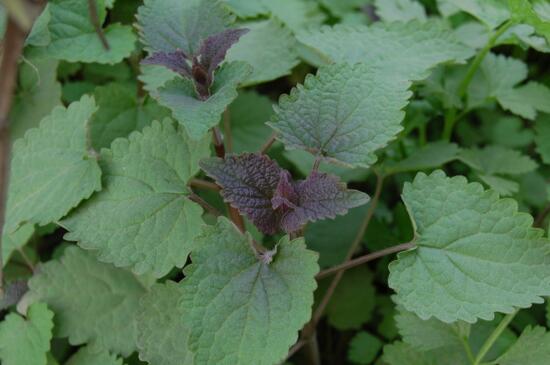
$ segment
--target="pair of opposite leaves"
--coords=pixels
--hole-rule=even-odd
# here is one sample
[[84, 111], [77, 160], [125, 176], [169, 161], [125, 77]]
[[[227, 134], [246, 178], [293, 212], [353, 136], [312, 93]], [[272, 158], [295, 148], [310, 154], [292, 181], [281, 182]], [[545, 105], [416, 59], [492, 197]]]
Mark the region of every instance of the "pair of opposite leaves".
[[348, 209], [365, 204], [369, 199], [365, 193], [355, 190], [351, 190], [335, 176], [314, 171], [304, 180], [294, 181], [288, 171], [279, 167], [276, 162], [261, 154], [247, 153], [239, 155], [229, 155], [224, 158], [211, 158], [201, 161], [200, 167], [222, 187], [222, 194], [225, 200], [244, 214], [265, 234], [274, 234], [280, 229], [288, 233], [298, 231], [306, 222], [329, 218], [333, 218], [338, 214], [345, 214]]

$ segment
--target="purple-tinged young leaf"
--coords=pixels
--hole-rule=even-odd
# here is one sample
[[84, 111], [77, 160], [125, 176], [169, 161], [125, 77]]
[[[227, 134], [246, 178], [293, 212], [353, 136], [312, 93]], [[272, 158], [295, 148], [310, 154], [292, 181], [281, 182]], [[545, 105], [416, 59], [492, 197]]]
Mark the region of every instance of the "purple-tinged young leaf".
[[338, 215], [343, 215], [350, 209], [367, 203], [369, 199], [368, 195], [362, 192], [355, 190], [347, 189], [346, 184], [342, 182], [335, 176], [324, 173], [319, 173], [314, 171], [306, 180], [300, 181], [294, 184], [295, 191], [298, 197], [298, 202], [296, 208], [290, 211], [283, 216], [281, 222], [281, 226], [286, 233], [293, 232], [299, 229], [309, 221], [314, 221], [327, 218], [334, 218]]
[[327, 218], [333, 218], [339, 214], [345, 214], [348, 209], [367, 203], [369, 198], [366, 194], [355, 190], [349, 190], [337, 177], [323, 173], [313, 172], [306, 180], [294, 182], [289, 172], [281, 168], [273, 161], [264, 155], [247, 153], [240, 155], [228, 155], [225, 159], [217, 158], [212, 158], [201, 161], [200, 167], [222, 187], [221, 193], [225, 200], [244, 214], [265, 234], [274, 234], [281, 228], [288, 233], [298, 231], [306, 222]]
[[157, 65], [161, 65], [185, 77], [192, 78], [191, 68], [188, 63], [188, 57], [182, 50], [177, 50], [173, 52], [156, 52], [146, 58], [141, 62], [142, 64]]
[[273, 209], [271, 200], [278, 185], [283, 171], [277, 164], [265, 155], [248, 153], [240, 155], [227, 155], [225, 159], [217, 158], [211, 158], [200, 161], [201, 168], [223, 188], [221, 192], [224, 200], [243, 213], [265, 234], [275, 234], [279, 228], [279, 220], [276, 213]]
[[224, 60], [227, 52], [241, 37], [249, 31], [248, 29], [242, 28], [240, 29], [229, 29], [206, 38], [202, 43], [199, 51], [200, 59], [200, 63], [204, 70], [206, 70], [211, 83], [214, 71]]

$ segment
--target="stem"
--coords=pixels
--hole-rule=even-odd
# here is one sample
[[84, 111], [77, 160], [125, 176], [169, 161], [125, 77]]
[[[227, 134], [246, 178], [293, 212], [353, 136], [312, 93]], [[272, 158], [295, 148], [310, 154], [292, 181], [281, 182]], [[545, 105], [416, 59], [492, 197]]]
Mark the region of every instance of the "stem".
[[308, 363], [312, 365], [321, 365], [321, 361], [320, 356], [319, 347], [317, 339], [316, 333], [313, 333], [311, 337], [309, 339], [304, 345], [305, 354], [307, 359]]
[[277, 135], [274, 131], [271, 136], [269, 138], [263, 145], [260, 150], [260, 154], [265, 154], [270, 148], [274, 143], [276, 140]]
[[550, 212], [550, 204], [548, 204], [537, 216], [533, 224], [534, 227], [542, 228], [542, 225], [545, 219]]
[[469, 360], [471, 364], [474, 364], [474, 357], [470, 346], [466, 338], [462, 336], [459, 336], [459, 339]]
[[482, 361], [484, 357], [488, 352], [496, 341], [512, 320], [518, 312], [518, 308], [511, 313], [506, 315], [495, 329], [483, 344], [476, 357], [472, 365], [479, 365]]
[[96, 33], [102, 44], [104, 49], [106, 50], [110, 50], [110, 47], [102, 28], [100, 23], [97, 11], [97, 5], [95, 0], [88, 0], [88, 5], [90, 18], [91, 22], [93, 25]]
[[195, 202], [198, 204], [211, 214], [217, 217], [222, 215], [222, 213], [217, 209], [201, 198], [201, 197], [194, 193], [192, 193], [188, 196], [190, 200]]
[[321, 279], [339, 272], [347, 270], [376, 259], [382, 257], [413, 248], [416, 246], [413, 242], [408, 242], [377, 251], [351, 260], [327, 269], [320, 272], [316, 275], [316, 279]]
[[2, 61], [0, 68], [0, 297], [3, 292], [3, 271], [2, 242], [3, 228], [5, 220], [5, 214], [7, 193], [9, 174], [10, 152], [10, 137], [9, 122], [8, 118], [12, 103], [16, 82], [18, 64], [18, 60], [21, 55], [26, 35], [24, 31], [19, 28], [14, 19], [9, 17], [4, 43], [4, 51]]
[[[350, 261], [358, 246], [359, 246], [368, 227], [379, 200], [384, 180], [384, 176], [377, 174], [377, 181], [374, 195], [372, 199], [364, 220], [354, 240], [347, 253], [344, 263]], [[344, 272], [343, 270], [337, 272], [314, 314], [312, 319], [313, 327], [314, 328], [322, 316], [337, 286], [341, 280]]]
[[[478, 53], [469, 67], [464, 78], [459, 85], [457, 91], [457, 95], [460, 100], [465, 96], [467, 89], [479, 67], [481, 63], [492, 47], [493, 47], [500, 36], [514, 24], [510, 20], [505, 23], [492, 35], [483, 49]], [[458, 119], [457, 116], [457, 111], [455, 107], [451, 107], [445, 114], [444, 128], [442, 137], [444, 140], [449, 141], [455, 124]]]
[[231, 130], [231, 121], [229, 109], [226, 109], [223, 114], [223, 119], [224, 129], [226, 140], [225, 144], [226, 146], [227, 152], [232, 152], [233, 148], [233, 144]]
[[220, 191], [221, 189], [218, 185], [212, 182], [196, 178], [193, 178], [189, 180], [188, 185], [191, 187], [201, 188], [203, 189], [216, 191]]

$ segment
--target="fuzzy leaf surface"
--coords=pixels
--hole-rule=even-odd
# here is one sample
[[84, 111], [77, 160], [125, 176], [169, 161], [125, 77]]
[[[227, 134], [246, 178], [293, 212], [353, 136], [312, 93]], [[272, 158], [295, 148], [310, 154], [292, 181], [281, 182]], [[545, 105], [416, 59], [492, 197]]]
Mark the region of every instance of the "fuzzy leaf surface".
[[[40, 55], [70, 62], [93, 62], [114, 64], [129, 56], [134, 49], [137, 38], [134, 34], [131, 27], [119, 24], [110, 24], [103, 31], [110, 49], [105, 49], [95, 30], [89, 15], [88, 2], [83, 0], [52, 0], [48, 5], [41, 17], [51, 16], [44, 31], [49, 33], [50, 42], [44, 47], [37, 47], [35, 51]], [[105, 20], [106, 12], [104, 7], [98, 6], [98, 16], [100, 24]]]
[[117, 358], [117, 356], [108, 352], [104, 350], [94, 348], [90, 346], [81, 347], [74, 355], [72, 355], [66, 363], [66, 365], [123, 365], [123, 362], [121, 358]]
[[137, 17], [141, 40], [145, 45], [148, 52], [158, 51], [167, 52], [173, 52], [179, 49], [188, 55], [196, 54], [203, 40], [212, 35], [224, 31], [233, 19], [228, 10], [223, 6], [221, 1], [215, 0], [145, 0], [143, 5], [139, 7]]
[[242, 62], [233, 62], [225, 64], [216, 72], [214, 82], [210, 90], [211, 96], [205, 100], [199, 100], [195, 88], [192, 81], [188, 79], [179, 77], [164, 84], [164, 86], [160, 87], [156, 96], [160, 104], [171, 109], [175, 119], [184, 126], [187, 132], [192, 139], [197, 140], [203, 138], [208, 131], [220, 121], [221, 115], [229, 104], [236, 98], [238, 94], [236, 90], [237, 86], [247, 78], [251, 71], [250, 66]]
[[544, 328], [539, 326], [533, 327], [530, 326], [525, 328], [518, 339], [506, 353], [497, 359], [497, 363], [501, 365], [530, 364], [528, 365], [542, 365], [550, 363], [550, 335]]
[[333, 27], [324, 27], [319, 30], [306, 31], [297, 35], [298, 40], [317, 53], [327, 63], [335, 62], [339, 63], [344, 62], [353, 64], [359, 62], [368, 64], [371, 69], [378, 69], [382, 73], [396, 80], [417, 80], [426, 78], [430, 69], [438, 64], [448, 62], [463, 62], [473, 54], [472, 50], [459, 42], [452, 31], [446, 28], [441, 22], [435, 21], [420, 22], [414, 21], [406, 23], [395, 22], [390, 24], [376, 23], [370, 27], [337, 25]]
[[3, 365], [46, 365], [47, 362], [46, 355], [50, 348], [50, 341], [52, 337], [53, 321], [53, 314], [44, 303], [35, 303], [29, 307], [26, 319], [15, 313], [8, 314], [0, 324], [0, 358]]
[[51, 114], [42, 120], [39, 127], [29, 130], [23, 139], [18, 140], [14, 145], [11, 166], [10, 185], [8, 195], [6, 232], [13, 233], [21, 223], [30, 222], [44, 225], [59, 220], [81, 201], [89, 197], [93, 192], [101, 189], [101, 171], [95, 158], [90, 154], [87, 140], [88, 124], [96, 108], [93, 98], [85, 96], [78, 102], [72, 103], [68, 108], [56, 107]]
[[270, 365], [282, 360], [297, 337], [298, 331], [310, 317], [316, 283], [314, 277], [319, 270], [315, 253], [306, 249], [303, 240], [290, 241], [286, 236], [280, 240], [274, 251], [260, 258], [252, 251], [250, 238], [241, 234], [232, 223], [222, 217], [216, 226], [205, 228], [196, 246], [201, 248], [193, 253], [193, 264], [184, 271], [188, 277], [184, 282], [185, 295], [181, 299], [181, 305], [188, 310], [190, 331], [189, 346], [195, 354], [195, 363], [240, 364]]
[[140, 297], [144, 295], [146, 290], [141, 282], [131, 273], [97, 261], [93, 254], [73, 246], [65, 249], [63, 256], [58, 260], [52, 260], [42, 266], [40, 272], [29, 281], [29, 287], [38, 300], [46, 302], [55, 314], [56, 337], [67, 337], [72, 345], [87, 343], [127, 356], [135, 350], [137, 331], [134, 321]]
[[401, 110], [407, 103], [410, 93], [404, 85], [383, 80], [376, 68], [368, 64], [336, 64], [320, 67], [316, 76], [308, 75], [304, 83], [291, 91], [290, 95], [284, 95], [280, 98], [275, 115], [269, 125], [279, 133], [279, 139], [290, 149], [304, 149], [315, 155], [340, 162], [353, 167], [359, 166], [368, 167], [377, 160], [374, 152], [391, 141], [402, 128], [400, 123], [404, 115]]
[[169, 118], [161, 122], [155, 122], [141, 133], [135, 132], [127, 139], [117, 139], [109, 150], [102, 150], [101, 159], [105, 189], [81, 206], [61, 223], [69, 232], [65, 239], [77, 241], [82, 248], [94, 250], [101, 261], [112, 263], [120, 267], [131, 267], [137, 274], [150, 273], [157, 277], [163, 276], [175, 266], [182, 267], [191, 249], [194, 238], [200, 231], [202, 208], [187, 199], [187, 182], [198, 170], [198, 161], [209, 154], [208, 138], [193, 142], [180, 127], [176, 127]]
[[491, 320], [496, 312], [510, 313], [517, 307], [527, 307], [534, 303], [542, 303], [542, 296], [550, 294], [550, 260], [549, 241], [543, 237], [543, 231], [532, 227], [532, 217], [527, 214], [518, 212], [517, 204], [512, 199], [499, 199], [497, 194], [491, 190], [485, 191], [478, 183], [468, 183], [465, 178], [460, 176], [449, 178], [441, 171], [437, 171], [428, 176], [422, 173], [418, 174], [413, 183], [407, 183], [404, 188], [403, 199], [415, 224], [417, 237], [415, 248], [398, 254], [398, 259], [390, 264], [389, 286], [397, 292], [398, 302], [424, 320], [433, 316], [445, 322], [461, 320], [472, 323], [478, 318]]

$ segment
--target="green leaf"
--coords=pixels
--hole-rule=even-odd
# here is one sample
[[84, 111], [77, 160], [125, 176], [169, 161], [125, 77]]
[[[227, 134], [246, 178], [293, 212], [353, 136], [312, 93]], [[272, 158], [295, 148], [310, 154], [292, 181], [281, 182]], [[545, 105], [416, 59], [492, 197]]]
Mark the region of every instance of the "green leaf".
[[[305, 240], [309, 248], [320, 254], [319, 265], [323, 268], [330, 267], [342, 263], [350, 246], [355, 238], [365, 217], [368, 204], [360, 207], [352, 209], [346, 215], [336, 217], [335, 219], [319, 221], [308, 224], [305, 231]], [[348, 229], [343, 230], [339, 227], [348, 227]]]
[[497, 96], [497, 99], [503, 109], [511, 111], [513, 113], [528, 119], [535, 119], [538, 110], [546, 113], [550, 113], [550, 103], [547, 101], [550, 100], [550, 88], [542, 84], [532, 81], [516, 88], [506, 90]]
[[247, 78], [251, 71], [250, 66], [242, 62], [225, 63], [216, 73], [214, 83], [211, 89], [211, 96], [207, 99], [203, 101], [198, 99], [194, 86], [191, 80], [179, 77], [166, 83], [158, 91], [157, 97], [160, 104], [167, 107], [172, 110], [174, 118], [185, 127], [186, 131], [193, 140], [197, 140], [203, 138], [210, 128], [218, 124], [221, 115], [229, 104], [236, 98], [238, 94], [236, 90], [237, 86]]
[[497, 100], [503, 109], [509, 110], [514, 113], [528, 119], [535, 119], [537, 111], [550, 112], [550, 107], [547, 101], [550, 96], [550, 89], [543, 85], [535, 82], [530, 82], [524, 85], [516, 87], [516, 85], [526, 79], [527, 75], [527, 65], [521, 61], [513, 58], [502, 55], [497, 55], [490, 53], [484, 59], [480, 67], [468, 89], [468, 102], [469, 108], [478, 107], [488, 100]]
[[253, 91], [242, 91], [239, 95], [229, 107], [229, 114], [232, 136], [233, 152], [238, 153], [259, 151], [271, 134], [271, 130], [265, 124], [271, 117], [273, 113], [272, 104], [270, 99]]
[[421, 2], [414, 0], [375, 0], [374, 5], [376, 10], [376, 14], [385, 22], [393, 22], [397, 21], [406, 22], [413, 20], [425, 21], [427, 19], [425, 10]]
[[28, 308], [26, 319], [15, 313], [11, 313], [7, 315], [3, 322], [0, 322], [0, 358], [3, 365], [46, 365], [47, 361], [46, 355], [50, 348], [50, 341], [52, 336], [53, 322], [53, 314], [44, 303], [36, 303]]
[[54, 107], [61, 105], [61, 84], [56, 80], [57, 61], [50, 59], [41, 60], [29, 59], [28, 62], [21, 63], [19, 67], [19, 88], [15, 96], [14, 104], [10, 113], [10, 136], [13, 141], [23, 137], [25, 132], [29, 129], [39, 126], [40, 121], [50, 113]]
[[236, 0], [225, 0], [225, 2], [230, 9], [234, 13], [241, 18], [253, 18], [259, 15], [263, 15], [267, 13], [266, 4], [262, 1]]
[[367, 64], [371, 70], [377, 70], [376, 74], [384, 74], [387, 78], [400, 81], [407, 80], [418, 80], [426, 78], [429, 74], [429, 70], [438, 64], [448, 62], [463, 62], [473, 54], [473, 50], [460, 43], [452, 31], [447, 28], [442, 22], [431, 20], [424, 22], [413, 21], [406, 23], [393, 23], [389, 24], [377, 23], [369, 27], [365, 26], [358, 26], [352, 27], [339, 25], [301, 33], [297, 35], [298, 40], [315, 52], [327, 63], [336, 62], [345, 62], [353, 64], [359, 62]]
[[266, 0], [261, 0], [257, 2], [263, 3], [267, 11], [271, 13], [272, 16], [280, 20], [290, 29], [294, 32], [297, 32], [304, 29], [318, 27], [324, 22], [325, 16], [317, 2], [306, 0], [280, 0], [276, 1]]
[[21, 248], [30, 240], [33, 235], [35, 230], [33, 224], [24, 224], [18, 228], [14, 233], [8, 234], [4, 233], [2, 240], [2, 256], [4, 267], [8, 262], [11, 256], [14, 251]]
[[389, 286], [397, 292], [397, 299], [407, 310], [415, 312], [422, 319], [435, 317], [445, 322], [460, 320], [472, 323], [477, 319], [492, 319], [495, 312], [511, 313], [515, 307], [523, 308], [542, 301], [541, 296], [550, 295], [550, 261], [549, 242], [543, 238], [543, 230], [531, 228], [532, 220], [531, 216], [517, 211], [517, 204], [512, 199], [499, 199], [495, 191], [485, 191], [478, 183], [468, 183], [465, 178], [460, 176], [449, 178], [441, 171], [437, 171], [428, 176], [422, 173], [418, 174], [413, 183], [407, 183], [404, 188], [403, 199], [415, 223], [417, 239], [415, 248], [398, 254], [398, 259], [390, 264]]
[[550, 23], [548, 15], [548, 10], [549, 8], [546, 2], [537, 1], [533, 4], [528, 0], [509, 0], [508, 3], [514, 20], [524, 22], [534, 27], [537, 33], [545, 37], [548, 43], [550, 43]]
[[134, 85], [129, 85], [114, 83], [95, 88], [94, 95], [98, 105], [99, 109], [91, 121], [91, 137], [94, 148], [98, 150], [104, 147], [109, 147], [114, 140], [119, 137], [127, 137], [131, 132], [142, 130], [145, 126], [150, 125], [152, 120], [161, 120], [165, 117], [169, 117], [169, 112], [166, 108], [161, 107], [153, 100], [149, 98], [143, 103], [137, 99]]
[[84, 97], [78, 102], [72, 103], [68, 108], [57, 107], [40, 123], [40, 127], [29, 130], [23, 139], [17, 140], [13, 147], [10, 184], [8, 196], [6, 229], [8, 233], [14, 232], [21, 223], [30, 222], [44, 225], [59, 220], [84, 199], [88, 198], [93, 192], [101, 189], [101, 171], [87, 141], [88, 123], [96, 108], [93, 98]]
[[536, 135], [535, 139], [536, 149], [545, 164], [550, 164], [550, 115], [545, 114], [536, 119], [535, 128]]
[[157, 65], [153, 65], [141, 64], [140, 69], [141, 73], [138, 78], [144, 85], [144, 90], [149, 91], [152, 95], [156, 94], [158, 89], [163, 86], [169, 81], [177, 77], [177, 73], [163, 66]]
[[49, 261], [41, 267], [40, 272], [29, 281], [29, 287], [38, 300], [45, 301], [55, 314], [56, 337], [68, 337], [70, 344], [75, 345], [86, 343], [127, 356], [135, 350], [137, 331], [134, 322], [139, 300], [146, 291], [142, 283], [131, 273], [97, 261], [94, 255], [79, 248], [72, 246], [66, 248], [61, 259]]
[[138, 330], [137, 345], [139, 349], [140, 358], [151, 364], [174, 365], [193, 364], [193, 355], [190, 351], [187, 344], [189, 337], [190, 329], [189, 324], [186, 320], [186, 309], [181, 306], [180, 300], [185, 294], [185, 288], [181, 284], [166, 280], [165, 284], [154, 284], [150, 290], [141, 300], [136, 322]]
[[[371, 319], [375, 305], [374, 299], [376, 290], [373, 284], [373, 275], [366, 267], [362, 266], [345, 272], [340, 283], [336, 288], [334, 294], [326, 308], [326, 314], [330, 325], [339, 330], [359, 329], [362, 325], [366, 323]], [[326, 289], [326, 285], [320, 286], [319, 294], [323, 293]], [[325, 281], [324, 284], [329, 284]]]
[[336, 64], [320, 67], [316, 76], [308, 75], [304, 83], [291, 91], [290, 95], [284, 95], [280, 98], [276, 113], [269, 125], [279, 133], [279, 139], [290, 149], [304, 149], [315, 155], [340, 162], [351, 167], [359, 166], [368, 167], [377, 160], [374, 152], [391, 141], [402, 128], [400, 124], [404, 114], [401, 110], [407, 103], [410, 93], [406, 89], [406, 85], [390, 82], [384, 79], [375, 68], [367, 64]]
[[196, 363], [245, 364], [272, 364], [283, 360], [289, 348], [295, 341], [299, 330], [310, 317], [316, 283], [314, 277], [318, 270], [317, 255], [306, 249], [303, 240], [290, 241], [287, 237], [282, 238], [274, 250], [258, 255], [254, 251], [249, 237], [242, 235], [227, 219], [220, 219], [215, 227], [206, 227], [197, 241], [198, 250], [193, 253], [193, 264], [185, 270], [185, 294], [181, 299], [181, 305], [189, 310], [190, 339], [189, 346], [195, 354]]
[[410, 154], [406, 159], [396, 162], [388, 162], [385, 166], [387, 173], [395, 173], [431, 169], [436, 168], [456, 159], [460, 150], [456, 144], [441, 141], [437, 142], [429, 143]]
[[502, 356], [498, 358], [496, 362], [500, 365], [514, 365], [518, 364], [541, 365], [548, 364], [550, 361], [550, 334], [542, 327], [537, 326], [535, 327], [528, 327], [523, 331], [521, 335], [511, 348]]
[[491, 29], [494, 29], [509, 18], [511, 13], [505, 1], [499, 0], [439, 0], [440, 7], [444, 4], [447, 8], [451, 6], [456, 9], [466, 12], [478, 19]]
[[143, 5], [139, 7], [137, 17], [141, 40], [148, 52], [159, 51], [171, 52], [179, 49], [189, 55], [194, 54], [199, 50], [201, 42], [209, 36], [222, 32], [233, 20], [227, 9], [218, 0], [145, 0]]
[[99, 260], [121, 267], [131, 267], [137, 274], [150, 273], [157, 277], [165, 275], [175, 266], [182, 267], [185, 263], [196, 236], [200, 231], [202, 208], [187, 199], [187, 181], [199, 170], [198, 161], [209, 155], [209, 139], [203, 139], [197, 142], [191, 141], [181, 127], [175, 127], [171, 120], [166, 119], [161, 123], [155, 121], [141, 133], [135, 132], [127, 139], [117, 139], [109, 150], [104, 149], [101, 154], [104, 190], [95, 195], [61, 223], [69, 232], [65, 239], [77, 241], [81, 247], [97, 251]]
[[372, 364], [381, 348], [383, 344], [377, 337], [365, 331], [360, 331], [362, 332], [358, 332], [350, 342], [348, 353], [348, 359], [354, 363], [359, 364]]
[[276, 79], [289, 74], [294, 66], [296, 66], [299, 62], [295, 48], [296, 41], [290, 30], [285, 27], [281, 22], [275, 19], [240, 24], [240, 26], [251, 30], [246, 34], [228, 51], [226, 61], [242, 61], [250, 64], [253, 68], [252, 74], [246, 78], [245, 85], [252, 85]]
[[519, 184], [515, 181], [505, 178], [498, 176], [493, 175], [489, 175], [478, 173], [478, 178], [501, 196], [510, 196], [519, 191]]
[[385, 364], [392, 365], [441, 365], [441, 359], [445, 359], [445, 362], [454, 365], [466, 365], [470, 364], [462, 351], [454, 348], [452, 352], [447, 348], [423, 352], [416, 349], [414, 347], [402, 342], [394, 342], [394, 343], [384, 346], [383, 360]]
[[524, 174], [532, 171], [537, 168], [537, 163], [528, 156], [516, 150], [496, 145], [490, 145], [481, 149], [479, 148], [465, 149], [461, 151], [459, 157], [461, 161], [476, 170], [489, 174], [496, 174], [513, 175]]
[[122, 359], [119, 358], [115, 355], [103, 350], [99, 349], [95, 349], [89, 346], [85, 346], [80, 348], [74, 355], [72, 355], [66, 363], [66, 365], [123, 365]]
[[[48, 26], [44, 27], [50, 37], [50, 43], [43, 47], [38, 47], [34, 50], [39, 55], [72, 62], [93, 62], [114, 64], [129, 56], [135, 47], [136, 39], [131, 27], [113, 23], [102, 30], [109, 45], [109, 49], [105, 49], [94, 27], [89, 15], [88, 0], [53, 0], [48, 3], [48, 9], [40, 16], [51, 16]], [[106, 16], [105, 8], [99, 7], [98, 12], [99, 22], [103, 23]]]
[[[314, 290], [316, 286], [314, 277], [318, 270], [315, 253], [307, 250], [302, 240], [291, 241], [286, 237], [281, 240], [273, 251], [258, 253], [253, 249], [251, 238], [240, 233], [232, 223], [224, 218], [220, 218], [215, 226], [205, 226], [192, 255], [193, 264], [185, 268], [186, 278], [179, 284], [168, 284], [153, 291], [142, 303], [142, 317], [151, 317], [140, 325], [140, 351], [146, 358], [168, 364], [194, 363], [239, 364], [273, 364], [282, 360], [297, 337], [297, 332], [310, 317]], [[163, 334], [160, 339], [152, 336]], [[167, 315], [167, 311], [175, 312]]]

